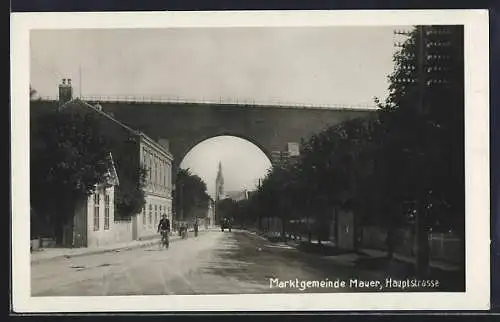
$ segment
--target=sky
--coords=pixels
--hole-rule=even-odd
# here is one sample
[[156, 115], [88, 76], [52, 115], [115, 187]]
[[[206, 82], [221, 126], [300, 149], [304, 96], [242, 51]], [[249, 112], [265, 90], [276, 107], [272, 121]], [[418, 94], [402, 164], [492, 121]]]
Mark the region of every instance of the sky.
[[[116, 29], [34, 30], [30, 36], [30, 83], [41, 97], [57, 97], [57, 86], [63, 78], [72, 78], [75, 96], [107, 96], [160, 97], [164, 99], [195, 101], [228, 101], [287, 104], [373, 106], [375, 97], [386, 98], [388, 84], [387, 77], [393, 69], [392, 57], [397, 39], [393, 32], [398, 26], [376, 26], [372, 27], [277, 27]], [[228, 190], [251, 185], [264, 174], [269, 162], [257, 147], [242, 141], [219, 137], [194, 148], [182, 163], [191, 167], [200, 177], [206, 178], [210, 193], [216, 173], [218, 158], [223, 164]]]
[[213, 197], [215, 197], [215, 183], [219, 161], [222, 163], [222, 172], [224, 179], [224, 192], [248, 190], [251, 191], [256, 189], [258, 182], [258, 178], [262, 178], [271, 166], [271, 163], [265, 154], [254, 144], [244, 139], [232, 136], [219, 136], [203, 141], [190, 150], [181, 163], [181, 168], [190, 169], [192, 173], [196, 173], [204, 180], [207, 185], [207, 191]]

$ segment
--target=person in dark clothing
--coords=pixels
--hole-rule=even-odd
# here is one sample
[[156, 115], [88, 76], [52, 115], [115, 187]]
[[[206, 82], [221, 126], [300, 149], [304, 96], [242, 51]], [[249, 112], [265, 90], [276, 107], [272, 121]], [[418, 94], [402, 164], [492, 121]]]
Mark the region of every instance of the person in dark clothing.
[[198, 218], [195, 218], [194, 227], [194, 232], [196, 238], [198, 235]]
[[170, 233], [170, 222], [166, 215], [163, 215], [159, 223], [157, 231], [159, 232], [157, 233], [161, 233], [162, 241], [163, 242], [169, 243], [168, 236], [169, 231]]

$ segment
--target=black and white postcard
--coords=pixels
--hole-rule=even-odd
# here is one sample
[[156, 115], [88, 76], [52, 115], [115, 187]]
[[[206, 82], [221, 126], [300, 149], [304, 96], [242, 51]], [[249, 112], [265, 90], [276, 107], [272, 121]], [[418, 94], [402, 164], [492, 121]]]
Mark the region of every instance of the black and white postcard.
[[490, 263], [489, 254], [489, 119], [488, 12], [479, 10], [385, 11], [368, 11], [48, 13], [13, 14], [11, 22], [12, 102], [12, 277], [14, 310], [18, 312], [155, 311], [461, 310], [489, 308]]

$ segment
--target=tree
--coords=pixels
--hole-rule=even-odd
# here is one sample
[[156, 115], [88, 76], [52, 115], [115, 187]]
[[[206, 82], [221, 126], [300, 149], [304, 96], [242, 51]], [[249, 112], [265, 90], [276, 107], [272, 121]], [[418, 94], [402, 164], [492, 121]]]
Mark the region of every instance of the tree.
[[379, 105], [383, 108], [379, 115], [382, 146], [386, 166], [390, 167], [393, 181], [388, 189], [391, 195], [396, 196], [400, 205], [404, 200], [414, 205], [417, 217], [416, 230], [419, 238], [417, 255], [418, 269], [423, 272], [428, 268], [429, 252], [427, 237], [430, 228], [443, 226], [443, 221], [464, 237], [464, 87], [463, 26], [421, 26], [408, 33], [408, 37], [394, 57], [396, 65], [393, 73], [389, 76], [391, 93], [386, 101]]
[[32, 207], [40, 214], [44, 214], [54, 226], [57, 244], [63, 244], [63, 227], [71, 223], [76, 205], [93, 193], [96, 183], [102, 183], [109, 168], [107, 157], [111, 147], [102, 135], [99, 123], [92, 114], [82, 115], [78, 113], [67, 111], [60, 112], [52, 111], [39, 117], [36, 121], [31, 123], [31, 149], [30, 158], [31, 168], [30, 185]]
[[217, 202], [217, 208], [218, 214], [221, 219], [224, 218], [228, 218], [232, 220], [233, 220], [236, 214], [238, 207], [237, 203], [232, 199], [228, 198], [224, 199]]
[[145, 204], [145, 195], [144, 188], [146, 184], [146, 180], [147, 170], [144, 165], [140, 165], [138, 158], [138, 138], [130, 136], [122, 142], [115, 142], [113, 148], [118, 176], [120, 179], [120, 185], [116, 188], [115, 205], [116, 214], [119, 219], [127, 220], [136, 214], [140, 213]]
[[[362, 206], [366, 204], [365, 198], [368, 191], [362, 188], [367, 184], [366, 179], [372, 168], [372, 157], [367, 153], [370, 142], [370, 119], [352, 119], [326, 129], [310, 138], [304, 145], [302, 157], [295, 171], [299, 173], [298, 186], [302, 186], [306, 203], [301, 205], [308, 211], [312, 211], [313, 215], [319, 224], [318, 236], [320, 240], [328, 236], [327, 225], [332, 219], [332, 213], [334, 222], [338, 222], [338, 214], [340, 210], [351, 211], [355, 216], [355, 221], [359, 222], [366, 210]], [[296, 194], [295, 200], [300, 201], [300, 194]], [[355, 233], [355, 242], [358, 237]]]
[[175, 181], [175, 190], [173, 194], [174, 206], [175, 211], [179, 220], [190, 219], [197, 215], [193, 212], [197, 210], [208, 210], [209, 197], [206, 191], [206, 183], [198, 176], [191, 173], [189, 169], [179, 169]]

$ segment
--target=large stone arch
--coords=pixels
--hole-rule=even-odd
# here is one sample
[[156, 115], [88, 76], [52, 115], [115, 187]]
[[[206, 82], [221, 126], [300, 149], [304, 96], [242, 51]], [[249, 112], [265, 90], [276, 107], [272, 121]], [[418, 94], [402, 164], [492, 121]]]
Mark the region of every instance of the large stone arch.
[[271, 163], [271, 159], [272, 161], [271, 155], [271, 151], [262, 144], [253, 138], [238, 131], [221, 131], [214, 134], [206, 135], [201, 135], [199, 139], [197, 139], [192, 143], [181, 150], [181, 152], [178, 156], [178, 161], [175, 165], [175, 169], [179, 169], [178, 168], [188, 153], [198, 145], [201, 143], [211, 139], [223, 136], [227, 136], [236, 137], [244, 140], [249, 142], [257, 147], [260, 151], [264, 153], [264, 154]]

